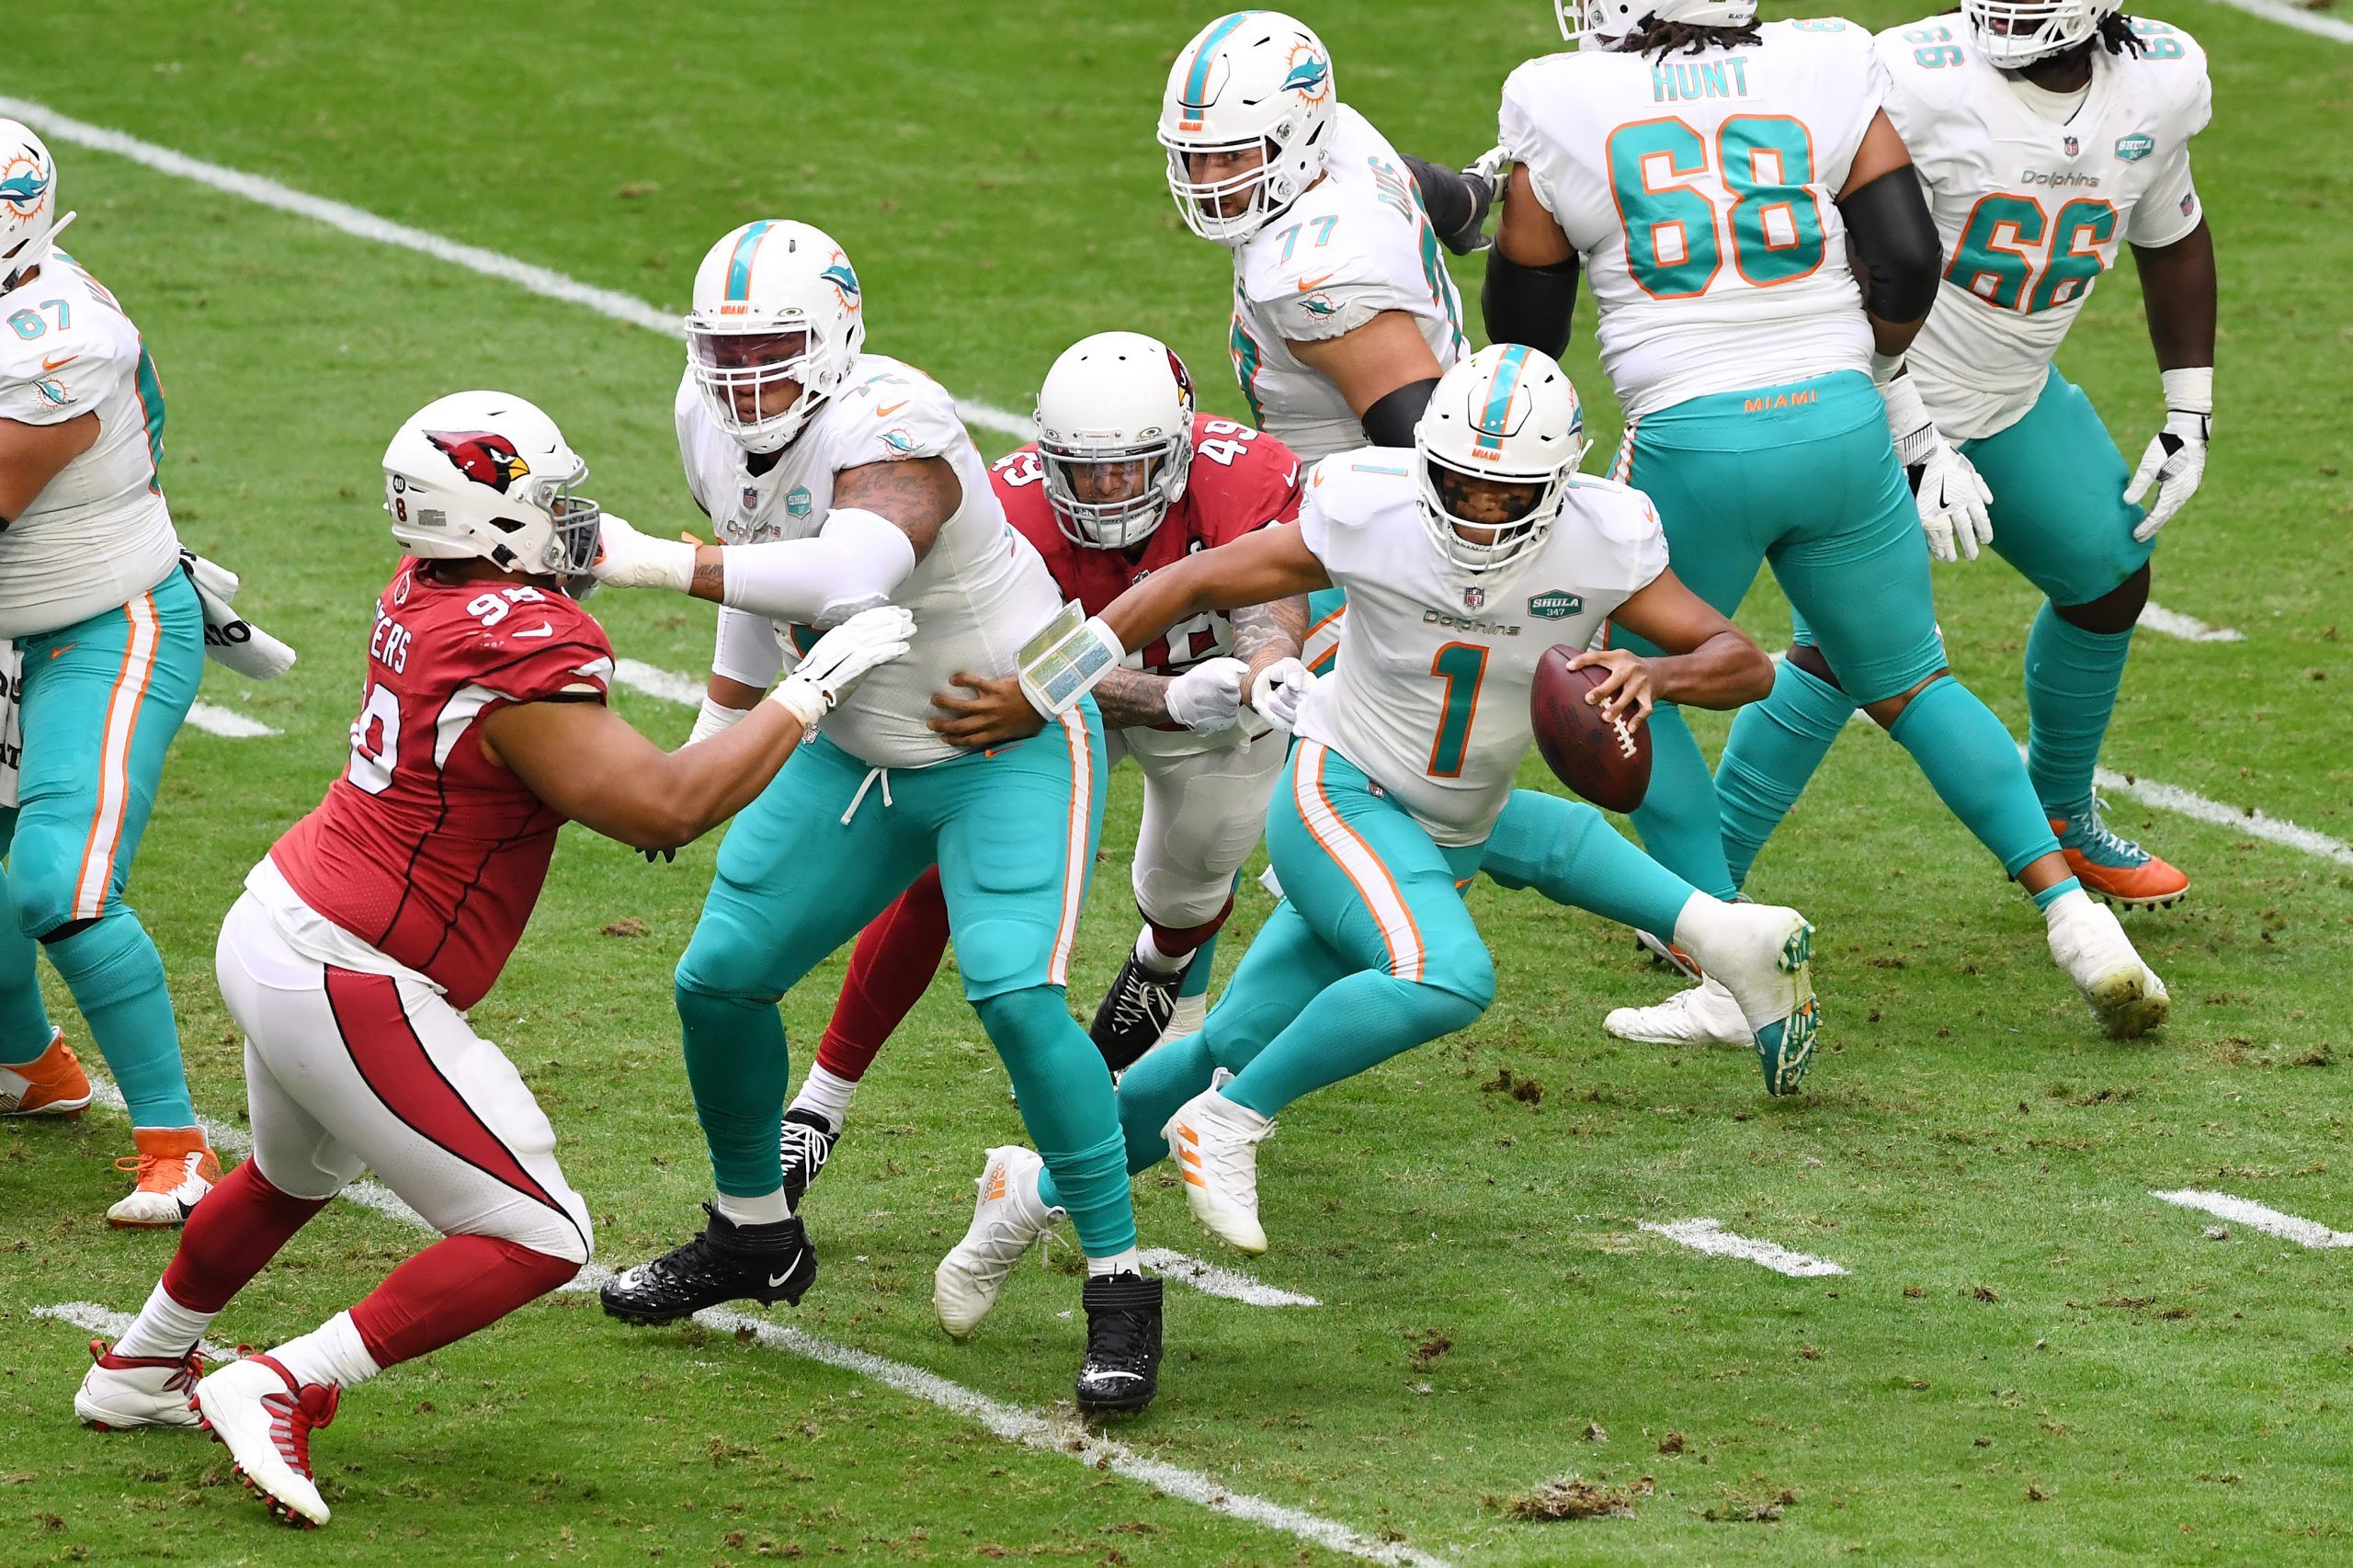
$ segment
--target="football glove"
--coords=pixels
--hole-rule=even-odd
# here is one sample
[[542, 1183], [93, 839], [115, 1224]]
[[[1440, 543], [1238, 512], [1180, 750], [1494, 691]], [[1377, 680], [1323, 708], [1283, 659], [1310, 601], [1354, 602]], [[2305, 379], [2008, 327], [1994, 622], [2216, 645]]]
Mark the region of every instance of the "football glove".
[[771, 691], [767, 699], [780, 704], [810, 728], [835, 709], [864, 674], [907, 653], [915, 625], [908, 611], [896, 606], [883, 606], [859, 612], [824, 635], [802, 657], [796, 669]]
[[1318, 680], [1302, 661], [1295, 657], [1283, 659], [1261, 671], [1253, 683], [1249, 705], [1257, 715], [1276, 729], [1287, 733], [1294, 729], [1307, 693]]
[[1221, 731], [1236, 723], [1243, 702], [1243, 684], [1248, 673], [1247, 665], [1233, 657], [1218, 657], [1202, 662], [1169, 681], [1164, 698], [1171, 720], [1191, 731]]
[[1900, 368], [1880, 387], [1886, 403], [1889, 431], [1915, 498], [1916, 510], [1935, 560], [1949, 562], [1964, 558], [1973, 562], [1994, 536], [1989, 511], [1991, 493], [1967, 458], [1938, 431], [1911, 377]]
[[2122, 498], [2129, 504], [2140, 504], [2154, 483], [2156, 490], [2133, 534], [2135, 541], [2147, 542], [2187, 504], [2201, 483], [2211, 436], [2212, 372], [2211, 367], [2162, 371], [2168, 409], [2165, 425], [2150, 443]]
[[691, 587], [697, 546], [686, 540], [667, 540], [648, 537], [620, 517], [607, 512], [600, 520], [600, 552], [590, 567], [590, 575], [599, 583], [620, 586], [665, 588], [684, 594]]

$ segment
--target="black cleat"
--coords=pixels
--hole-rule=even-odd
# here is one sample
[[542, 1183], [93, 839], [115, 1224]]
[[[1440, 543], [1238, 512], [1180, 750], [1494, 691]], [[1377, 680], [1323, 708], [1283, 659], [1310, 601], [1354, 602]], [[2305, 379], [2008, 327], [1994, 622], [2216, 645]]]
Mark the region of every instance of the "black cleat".
[[1145, 1408], [1156, 1394], [1163, 1335], [1163, 1279], [1129, 1273], [1087, 1278], [1082, 1299], [1088, 1321], [1088, 1348], [1074, 1388], [1077, 1406], [1085, 1414], [1132, 1412]]
[[772, 1224], [737, 1226], [706, 1203], [709, 1224], [690, 1241], [656, 1258], [620, 1272], [600, 1288], [599, 1300], [608, 1314], [638, 1324], [665, 1324], [722, 1302], [748, 1300], [769, 1305], [780, 1300], [796, 1305], [813, 1281], [817, 1269], [816, 1255], [798, 1215]]
[[1116, 1073], [1124, 1071], [1155, 1045], [1169, 1023], [1186, 970], [1163, 974], [1144, 965], [1132, 951], [1100, 1004], [1088, 1032], [1108, 1068]]
[[789, 1203], [797, 1213], [805, 1192], [820, 1176], [840, 1135], [827, 1129], [822, 1118], [815, 1113], [791, 1108], [784, 1113], [781, 1133], [782, 1187]]

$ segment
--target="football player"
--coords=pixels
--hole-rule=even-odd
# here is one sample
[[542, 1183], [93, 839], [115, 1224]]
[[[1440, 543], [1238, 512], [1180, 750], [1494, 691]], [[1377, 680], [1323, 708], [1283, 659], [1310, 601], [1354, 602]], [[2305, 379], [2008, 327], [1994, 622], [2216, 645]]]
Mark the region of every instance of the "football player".
[[[1885, 107], [1924, 178], [1946, 261], [1938, 303], [1908, 354], [1909, 374], [1941, 432], [1962, 450], [1991, 489], [1990, 539], [1976, 531], [1934, 541], [1941, 560], [1989, 544], [2045, 595], [2026, 644], [2029, 776], [2072, 872], [2094, 894], [2123, 907], [2171, 904], [2189, 887], [2183, 872], [2106, 826], [2092, 781], [2135, 626], [2148, 600], [2154, 539], [2200, 486], [2211, 426], [2218, 293], [2212, 240], [2190, 176], [2189, 142], [2211, 116], [2204, 51], [2183, 31], [2091, 0], [1966, 0], [1957, 19], [1948, 13], [1881, 34], [1876, 46], [1893, 86]], [[1768, 702], [1737, 720], [1718, 770], [1726, 852], [1737, 881], [1827, 751], [1854, 704], [1794, 651]], [[2097, 280], [2126, 242], [2132, 247], [2167, 409], [2165, 424], [2131, 473], [2086, 398], [2051, 362]]]
[[39, 138], [16, 120], [0, 120], [0, 312], [10, 330], [0, 335], [0, 636], [22, 676], [12, 680], [22, 755], [0, 759], [0, 853], [7, 857], [8, 918], [0, 919], [0, 1115], [78, 1116], [93, 1096], [90, 1082], [44, 1011], [34, 964], [38, 948], [63, 977], [130, 1110], [136, 1153], [134, 1189], [106, 1212], [115, 1226], [176, 1227], [221, 1174], [192, 1107], [162, 959], [123, 894], [173, 738], [196, 697], [204, 656], [204, 619], [158, 478], [166, 414], [160, 382], [139, 331], [107, 289], [54, 244], [74, 214], [61, 211], [56, 165]]
[[[1232, 911], [1234, 878], [1259, 839], [1285, 744], [1243, 718], [1245, 706], [1284, 730], [1302, 691], [1303, 597], [1198, 615], [1137, 652], [1095, 687], [1112, 767], [1132, 755], [1145, 778], [1131, 881], [1144, 925], [1126, 962], [1096, 1012], [1091, 1036], [1115, 1073], [1162, 1040], [1200, 1028], [1216, 935]], [[1095, 614], [1146, 575], [1298, 513], [1302, 484], [1300, 461], [1276, 438], [1236, 422], [1197, 414], [1189, 373], [1164, 343], [1141, 334], [1110, 331], [1080, 340], [1056, 360], [1038, 392], [1035, 440], [993, 464], [989, 478], [1010, 521], [1042, 555], [1063, 593]], [[949, 936], [937, 872], [928, 872], [861, 936], [814, 1065], [786, 1114], [785, 1185], [790, 1191], [813, 1182], [840, 1133], [852, 1093], [877, 1051], [931, 982]], [[1037, 733], [1045, 722], [1012, 678], [967, 675], [940, 698], [934, 730], [966, 749], [999, 747]]]
[[[1936, 296], [1938, 258], [1934, 227], [1904, 143], [1883, 109], [1888, 78], [1867, 34], [1837, 19], [1757, 22], [1753, 0], [1586, 0], [1579, 31], [1565, 0], [1558, 16], [1580, 48], [1523, 64], [1504, 86], [1500, 140], [1513, 165], [1483, 301], [1490, 334], [1555, 347], [1565, 341], [1580, 261], [1597, 301], [1599, 350], [1628, 416], [1615, 472], [1656, 500], [1676, 561], [1695, 594], [1729, 614], [1766, 561], [1814, 637], [1801, 661], [1859, 704], [1910, 754], [1938, 795], [2043, 911], [2052, 955], [2112, 1036], [2135, 1037], [2164, 1021], [2168, 997], [2108, 908], [2092, 902], [2068, 866], [2007, 732], [1948, 668], [1931, 603], [1927, 529], [1978, 527], [1984, 487], [1932, 422], [1901, 361]], [[1714, 785], [1696, 743], [1671, 704], [1652, 719], [1655, 773], [1635, 823], [1651, 851], [1710, 893], [1733, 896]], [[1723, 988], [1706, 982], [1658, 1008], [1617, 1010], [1610, 1032], [1643, 1040], [1721, 1038], [1732, 1008]], [[1847, 264], [1850, 245], [1869, 280], [1866, 293]]]
[[[346, 772], [250, 872], [218, 940], [217, 978], [244, 1033], [254, 1155], [222, 1178], [187, 1222], [178, 1249], [137, 1319], [111, 1348], [97, 1341], [74, 1407], [94, 1426], [207, 1426], [273, 1515], [305, 1528], [329, 1520], [309, 1463], [310, 1433], [333, 1419], [343, 1390], [479, 1330], [574, 1277], [591, 1256], [591, 1219], [554, 1158], [552, 1129], [514, 1066], [464, 1016], [492, 987], [530, 915], [565, 820], [648, 850], [688, 843], [749, 801], [863, 672], [904, 652], [913, 623], [903, 610], [877, 608], [829, 633], [745, 722], [726, 734], [665, 755], [605, 706], [614, 655], [603, 630], [571, 596], [597, 548], [599, 508], [575, 491], [586, 469], [543, 412], [508, 394], [472, 391], [430, 403], [395, 434], [383, 460], [392, 535], [407, 553], [378, 600]], [[203, 1375], [196, 1342], [231, 1299], [364, 1167], [443, 1233], [359, 1301], [309, 1334]]]
[[[1232, 249], [1233, 271], [1230, 357], [1254, 420], [1308, 463], [1362, 444], [1404, 448], [1438, 378], [1467, 351], [1461, 297], [1445, 267], [1439, 233], [1425, 202], [1425, 183], [1446, 209], [1448, 244], [1475, 245], [1493, 185], [1475, 169], [1464, 177], [1401, 155], [1360, 113], [1337, 101], [1330, 53], [1307, 26], [1278, 11], [1234, 12], [1209, 24], [1177, 54], [1164, 94], [1157, 135], [1167, 154], [1169, 188], [1189, 230]], [[1337, 641], [1341, 599], [1335, 592], [1314, 599], [1307, 663], [1322, 673]]]
[[983, 462], [943, 388], [903, 361], [864, 352], [863, 293], [848, 257], [828, 236], [805, 223], [761, 219], [723, 236], [698, 268], [676, 421], [690, 492], [733, 542], [722, 548], [647, 538], [608, 518], [598, 574], [605, 582], [683, 592], [726, 607], [701, 732], [727, 724], [782, 655], [770, 621], [798, 648], [858, 609], [890, 600], [911, 609], [918, 626], [913, 653], [875, 675], [759, 798], [720, 847], [715, 881], [676, 977], [686, 1062], [718, 1189], [707, 1227], [685, 1244], [614, 1278], [601, 1292], [607, 1312], [634, 1322], [665, 1322], [728, 1299], [799, 1301], [815, 1275], [815, 1256], [784, 1185], [779, 1145], [790, 1065], [777, 1003], [802, 976], [875, 918], [928, 868], [938, 865], [965, 994], [1008, 1068], [1028, 1129], [1063, 1183], [1086, 1255], [1087, 1344], [1075, 1396], [1086, 1410], [1139, 1409], [1154, 1397], [1160, 1352], [1162, 1280], [1142, 1276], [1111, 1083], [1101, 1055], [1065, 1010], [1064, 985], [1103, 808], [1104, 740], [1093, 702], [1071, 709], [1028, 740], [970, 752], [927, 726], [933, 697], [960, 676], [1013, 675], [1024, 642], [1054, 624], [1063, 602], [1035, 549], [1007, 525]]
[[[1411, 449], [1359, 449], [1317, 465], [1297, 526], [1267, 529], [1145, 578], [1088, 626], [1108, 649], [1142, 644], [1188, 616], [1336, 584], [1351, 596], [1336, 673], [1309, 687], [1266, 835], [1285, 896], [1245, 955], [1202, 1032], [1153, 1051], [1122, 1077], [1118, 1096], [1131, 1171], [1175, 1157], [1191, 1211], [1218, 1236], [1247, 1253], [1267, 1245], [1256, 1210], [1256, 1150], [1287, 1103], [1475, 1021], [1495, 996], [1495, 970], [1460, 892], [1478, 873], [1624, 922], [1673, 932], [1732, 986], [1747, 1014], [1770, 1088], [1793, 1089], [1814, 1043], [1809, 925], [1795, 910], [1718, 902], [1655, 863], [1587, 804], [1511, 786], [1530, 741], [1529, 694], [1539, 659], [1556, 643], [1582, 649], [1609, 618], [1671, 651], [1642, 658], [1622, 649], [1575, 653], [1571, 664], [1608, 669], [1594, 696], [1606, 718], [1635, 722], [1659, 699], [1731, 708], [1768, 689], [1771, 664], [1746, 636], [1677, 582], [1654, 508], [1636, 490], [1575, 473], [1586, 446], [1578, 401], [1565, 373], [1540, 350], [1499, 344], [1449, 369], [1426, 407]], [[935, 1272], [935, 1308], [951, 1334], [969, 1333], [993, 1303], [1007, 1269], [1063, 1207], [1058, 1182], [1026, 1149], [991, 1150], [972, 1226]]]

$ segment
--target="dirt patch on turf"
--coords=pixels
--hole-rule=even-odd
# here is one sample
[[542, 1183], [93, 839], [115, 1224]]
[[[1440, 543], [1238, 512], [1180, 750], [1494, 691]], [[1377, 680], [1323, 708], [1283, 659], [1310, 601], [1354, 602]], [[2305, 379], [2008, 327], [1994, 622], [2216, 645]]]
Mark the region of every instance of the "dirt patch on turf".
[[1525, 1494], [1514, 1494], [1499, 1501], [1502, 1511], [1518, 1521], [1539, 1522], [1636, 1517], [1636, 1504], [1652, 1495], [1654, 1478], [1647, 1475], [1619, 1486], [1570, 1475], [1549, 1481]]

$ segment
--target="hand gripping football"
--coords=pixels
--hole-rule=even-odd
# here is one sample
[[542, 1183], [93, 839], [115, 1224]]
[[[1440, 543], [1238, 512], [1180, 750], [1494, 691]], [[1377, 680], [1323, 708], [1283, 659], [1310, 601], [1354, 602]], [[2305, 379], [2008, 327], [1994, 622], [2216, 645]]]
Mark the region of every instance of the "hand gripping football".
[[1557, 645], [1541, 655], [1530, 693], [1531, 722], [1538, 747], [1553, 774], [1582, 797], [1605, 809], [1623, 812], [1638, 808], [1645, 796], [1652, 770], [1652, 744], [1646, 722], [1608, 722], [1586, 697], [1608, 676], [1606, 666], [1568, 667], [1574, 650]]

